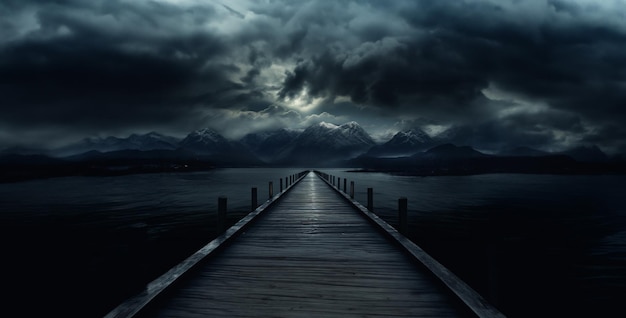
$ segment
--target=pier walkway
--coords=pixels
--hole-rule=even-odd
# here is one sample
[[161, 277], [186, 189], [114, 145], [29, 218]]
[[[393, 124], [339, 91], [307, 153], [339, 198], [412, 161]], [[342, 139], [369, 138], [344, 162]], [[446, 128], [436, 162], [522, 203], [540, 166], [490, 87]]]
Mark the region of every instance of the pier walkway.
[[[255, 219], [254, 223], [189, 272], [184, 279], [180, 280], [139, 313], [141, 317], [471, 317], [475, 314], [433, 274], [359, 212], [350, 202], [314, 173], [308, 173], [275, 203]], [[119, 307], [110, 317], [125, 316]], [[494, 316], [502, 316], [496, 311]]]

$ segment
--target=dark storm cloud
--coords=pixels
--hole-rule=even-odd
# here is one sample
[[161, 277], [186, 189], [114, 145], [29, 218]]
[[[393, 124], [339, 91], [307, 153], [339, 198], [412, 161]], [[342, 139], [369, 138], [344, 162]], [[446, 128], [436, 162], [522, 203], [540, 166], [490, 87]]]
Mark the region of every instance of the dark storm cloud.
[[487, 151], [498, 151], [520, 146], [531, 147], [547, 151], [557, 151], [562, 150], [558, 145], [562, 143], [569, 144], [567, 138], [575, 137], [586, 133], [579, 119], [575, 116], [545, 111], [533, 114], [523, 113], [513, 115], [501, 120], [490, 120], [455, 126], [448, 132], [451, 142], [461, 145], [471, 145]]
[[[396, 3], [381, 9], [393, 12], [408, 25], [405, 30], [394, 33], [378, 31], [375, 22], [367, 29], [373, 36], [350, 49], [337, 51], [331, 48], [302, 61], [286, 76], [280, 96], [284, 98], [295, 96], [303, 89], [316, 96], [349, 96], [354, 103], [383, 108], [393, 112], [431, 116], [445, 122], [458, 123], [497, 121], [502, 118], [484, 97], [484, 90], [494, 85], [507, 93], [511, 101], [535, 102], [559, 111], [556, 116], [530, 113], [506, 119], [509, 124], [496, 124], [517, 135], [536, 135], [536, 127], [545, 127], [545, 135], [554, 135], [555, 130], [576, 134], [594, 127], [626, 121], [626, 54], [626, 32], [623, 18], [617, 12], [625, 6], [620, 2], [595, 3], [586, 1], [466, 1], [460, 2], [438, 1], [417, 1], [406, 3]], [[624, 141], [607, 135], [597, 141], [604, 140], [607, 147]], [[490, 137], [494, 141], [503, 135], [494, 133]]]
[[[3, 1], [0, 7], [3, 16], [11, 17], [0, 22], [0, 104], [3, 114], [0, 122], [11, 127], [40, 127], [78, 125], [111, 131], [144, 127], [179, 127], [180, 131], [226, 118], [226, 130], [250, 129], [251, 125], [266, 128], [288, 125], [296, 127], [321, 118], [362, 118], [371, 128], [377, 122], [390, 124], [421, 118], [440, 126], [469, 127], [478, 146], [493, 148], [510, 143], [562, 148], [580, 142], [594, 142], [608, 149], [624, 149], [624, 137], [617, 130], [626, 119], [626, 56], [626, 24], [620, 14], [626, 5], [619, 1], [492, 1], [289, 1], [255, 2], [243, 0], [225, 3], [192, 1], [58, 1]], [[279, 103], [283, 114], [296, 114], [288, 120], [275, 120], [266, 110]]]
[[121, 7], [76, 7], [66, 11], [66, 7], [58, 7], [53, 4], [35, 13], [41, 29], [22, 40], [6, 43], [0, 52], [0, 88], [3, 101], [3, 120], [20, 125], [37, 124], [43, 122], [65, 122], [81, 125], [105, 126], [169, 120], [171, 116], [185, 116], [184, 112], [198, 92], [194, 90], [196, 86], [204, 85], [215, 90], [224, 89], [232, 86], [223, 74], [226, 70], [214, 66], [208, 69], [202, 69], [203, 61], [221, 53], [224, 48], [220, 41], [209, 34], [193, 33], [173, 36], [154, 34], [134, 34], [130, 24], [126, 30], [119, 30], [111, 21], [92, 22], [90, 18], [114, 17], [118, 14], [127, 14], [140, 11], [138, 19], [149, 25], [156, 23], [155, 19], [166, 9], [155, 6], [136, 7], [129, 5]]
[[376, 43], [372, 43], [362, 48], [367, 56], [336, 56], [325, 54], [301, 63], [286, 77], [280, 96], [287, 97], [298, 93], [306, 86], [312, 95], [350, 96], [353, 102], [363, 104], [371, 104], [378, 107], [392, 107], [409, 104], [413, 107], [425, 106], [430, 107], [429, 103], [444, 99], [459, 105], [478, 97], [481, 89], [488, 85], [476, 66], [447, 57], [450, 53], [438, 43], [403, 43], [398, 40], [384, 39]]
[[[396, 12], [412, 26], [413, 36], [407, 37], [375, 31], [374, 27], [369, 28], [372, 33], [381, 34], [381, 38], [365, 42], [350, 50], [332, 53], [328, 51], [301, 62], [286, 78], [281, 96], [287, 96], [307, 85], [314, 94], [335, 94], [348, 95], [353, 91], [355, 102], [371, 102], [383, 107], [404, 101], [421, 102], [441, 98], [450, 99], [460, 106], [465, 101], [475, 99], [491, 80], [505, 88], [531, 96], [565, 101], [573, 88], [581, 88], [594, 81], [610, 84], [612, 80], [621, 81], [626, 60], [621, 53], [626, 39], [622, 31], [578, 22], [575, 16], [585, 14], [574, 6], [561, 3], [557, 8], [570, 11], [544, 13], [546, 19], [551, 19], [553, 15], [573, 15], [571, 21], [537, 21], [516, 7], [513, 2], [471, 2], [420, 1], [410, 8]], [[582, 91], [579, 96], [570, 98], [577, 100], [587, 94], [597, 98], [599, 92], [592, 87]], [[548, 4], [536, 10], [556, 10], [557, 6]], [[518, 14], [517, 21], [509, 20]], [[623, 96], [613, 96], [616, 101]]]
[[[4, 128], [16, 131], [56, 129], [82, 134], [131, 132], [135, 129], [154, 129], [160, 126], [182, 126], [183, 131], [194, 128], [201, 105], [234, 103], [256, 97], [253, 92], [246, 91], [236, 94], [243, 87], [232, 80], [230, 74], [239, 68], [231, 61], [212, 62], [230, 53], [231, 49], [219, 36], [197, 27], [218, 14], [209, 6], [198, 6], [185, 9], [156, 2], [131, 2], [115, 1], [91, 2], [81, 1], [31, 2], [22, 1], [5, 4], [0, 10], [25, 17], [12, 19], [13, 33], [9, 41], [0, 42], [0, 107], [2, 111], [0, 122]], [[19, 29], [33, 29], [17, 36]]]

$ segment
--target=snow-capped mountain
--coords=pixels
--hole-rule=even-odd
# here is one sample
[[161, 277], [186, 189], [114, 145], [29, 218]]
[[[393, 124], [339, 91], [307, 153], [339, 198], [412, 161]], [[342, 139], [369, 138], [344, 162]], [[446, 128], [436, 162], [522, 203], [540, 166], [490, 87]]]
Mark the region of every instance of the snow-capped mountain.
[[209, 128], [204, 128], [192, 132], [183, 139], [178, 145], [183, 149], [192, 152], [200, 156], [208, 158], [216, 162], [227, 165], [254, 165], [262, 163], [259, 158], [238, 141], [230, 141], [217, 132]]
[[301, 133], [285, 148], [281, 152], [278, 156], [280, 163], [301, 164], [306, 164], [311, 163], [324, 164], [352, 158], [357, 156], [369, 150], [375, 143], [366, 131], [357, 122], [349, 122], [338, 126], [330, 123], [322, 122], [318, 124], [310, 126]]
[[241, 139], [240, 142], [260, 158], [266, 161], [273, 161], [277, 155], [284, 148], [291, 144], [298, 136], [300, 132], [294, 130], [284, 129], [279, 129], [279, 130], [260, 132], [248, 134]]
[[323, 122], [309, 127], [302, 132], [295, 141], [300, 144], [306, 147], [320, 147], [329, 148], [335, 150], [366, 150], [375, 145], [375, 143], [366, 131], [356, 122], [351, 122], [338, 126], [330, 123]]
[[124, 150], [138, 150], [142, 151], [155, 150], [172, 150], [177, 149], [178, 139], [170, 136], [166, 136], [155, 132], [151, 132], [146, 134], [133, 134], [126, 138], [122, 138], [110, 136], [105, 138], [95, 137], [86, 138], [78, 142], [52, 151], [53, 155], [60, 157], [70, 156], [91, 151], [108, 152]]
[[192, 132], [185, 137], [179, 144], [181, 148], [189, 150], [202, 155], [208, 155], [226, 151], [232, 151], [233, 147], [230, 141], [215, 131], [209, 128], [204, 128]]
[[427, 149], [433, 145], [433, 140], [429, 135], [420, 129], [413, 129], [405, 131], [401, 131], [397, 133], [387, 142], [381, 145], [375, 146], [366, 153], [367, 156], [380, 157], [392, 157], [409, 156]]

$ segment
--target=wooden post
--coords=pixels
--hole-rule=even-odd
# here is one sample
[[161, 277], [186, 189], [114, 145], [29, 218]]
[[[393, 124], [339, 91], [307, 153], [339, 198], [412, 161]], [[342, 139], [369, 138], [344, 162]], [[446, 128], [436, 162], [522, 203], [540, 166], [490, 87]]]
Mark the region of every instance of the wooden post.
[[350, 186], [350, 196], [353, 200], [354, 198], [354, 181], [351, 181]]
[[347, 180], [348, 179], [344, 178], [343, 188], [343, 192], [346, 193], [347, 191]]
[[218, 211], [217, 215], [218, 219], [218, 229], [219, 233], [220, 233], [224, 232], [227, 228], [227, 198], [223, 196], [219, 196], [221, 197], [218, 197]]
[[269, 198], [271, 199], [273, 196], [273, 183], [271, 180], [269, 183]]
[[340, 191], [341, 187], [341, 177], [338, 177], [337, 187]]
[[284, 191], [283, 190], [283, 179], [281, 178], [279, 179], [280, 183], [280, 192]]
[[373, 212], [373, 188], [367, 188], [367, 208], [368, 210]]
[[251, 210], [254, 211], [258, 206], [257, 189], [256, 187], [252, 187], [251, 190]]
[[399, 226], [398, 229], [401, 234], [406, 235], [407, 233], [408, 222], [407, 217], [407, 198], [405, 197], [400, 197], [398, 201], [399, 219], [399, 223], [398, 221]]

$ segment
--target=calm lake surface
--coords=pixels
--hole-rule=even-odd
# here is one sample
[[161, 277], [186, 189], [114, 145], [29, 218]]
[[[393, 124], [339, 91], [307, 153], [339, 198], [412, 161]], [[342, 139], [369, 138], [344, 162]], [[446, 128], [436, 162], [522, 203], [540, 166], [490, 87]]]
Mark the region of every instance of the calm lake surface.
[[[626, 286], [626, 176], [566, 176], [499, 174], [470, 176], [416, 177], [396, 176], [379, 173], [350, 173], [343, 169], [320, 169], [325, 172], [356, 182], [356, 200], [366, 203], [366, 187], [374, 187], [374, 211], [394, 226], [397, 222], [397, 198], [408, 197], [410, 237], [418, 244], [492, 302], [509, 317], [543, 317], [566, 316], [625, 317], [626, 310], [622, 303]], [[304, 169], [221, 169], [208, 172], [134, 175], [117, 177], [73, 177], [0, 184], [0, 227], [5, 278], [3, 285], [10, 295], [6, 302], [28, 316], [101, 317], [125, 299], [137, 293], [149, 282], [207, 243], [217, 235], [215, 227], [217, 198], [226, 195], [232, 224], [250, 210], [250, 187], [258, 187], [259, 204], [267, 198], [269, 181], [274, 182], [274, 191], [278, 192], [279, 180]]]

